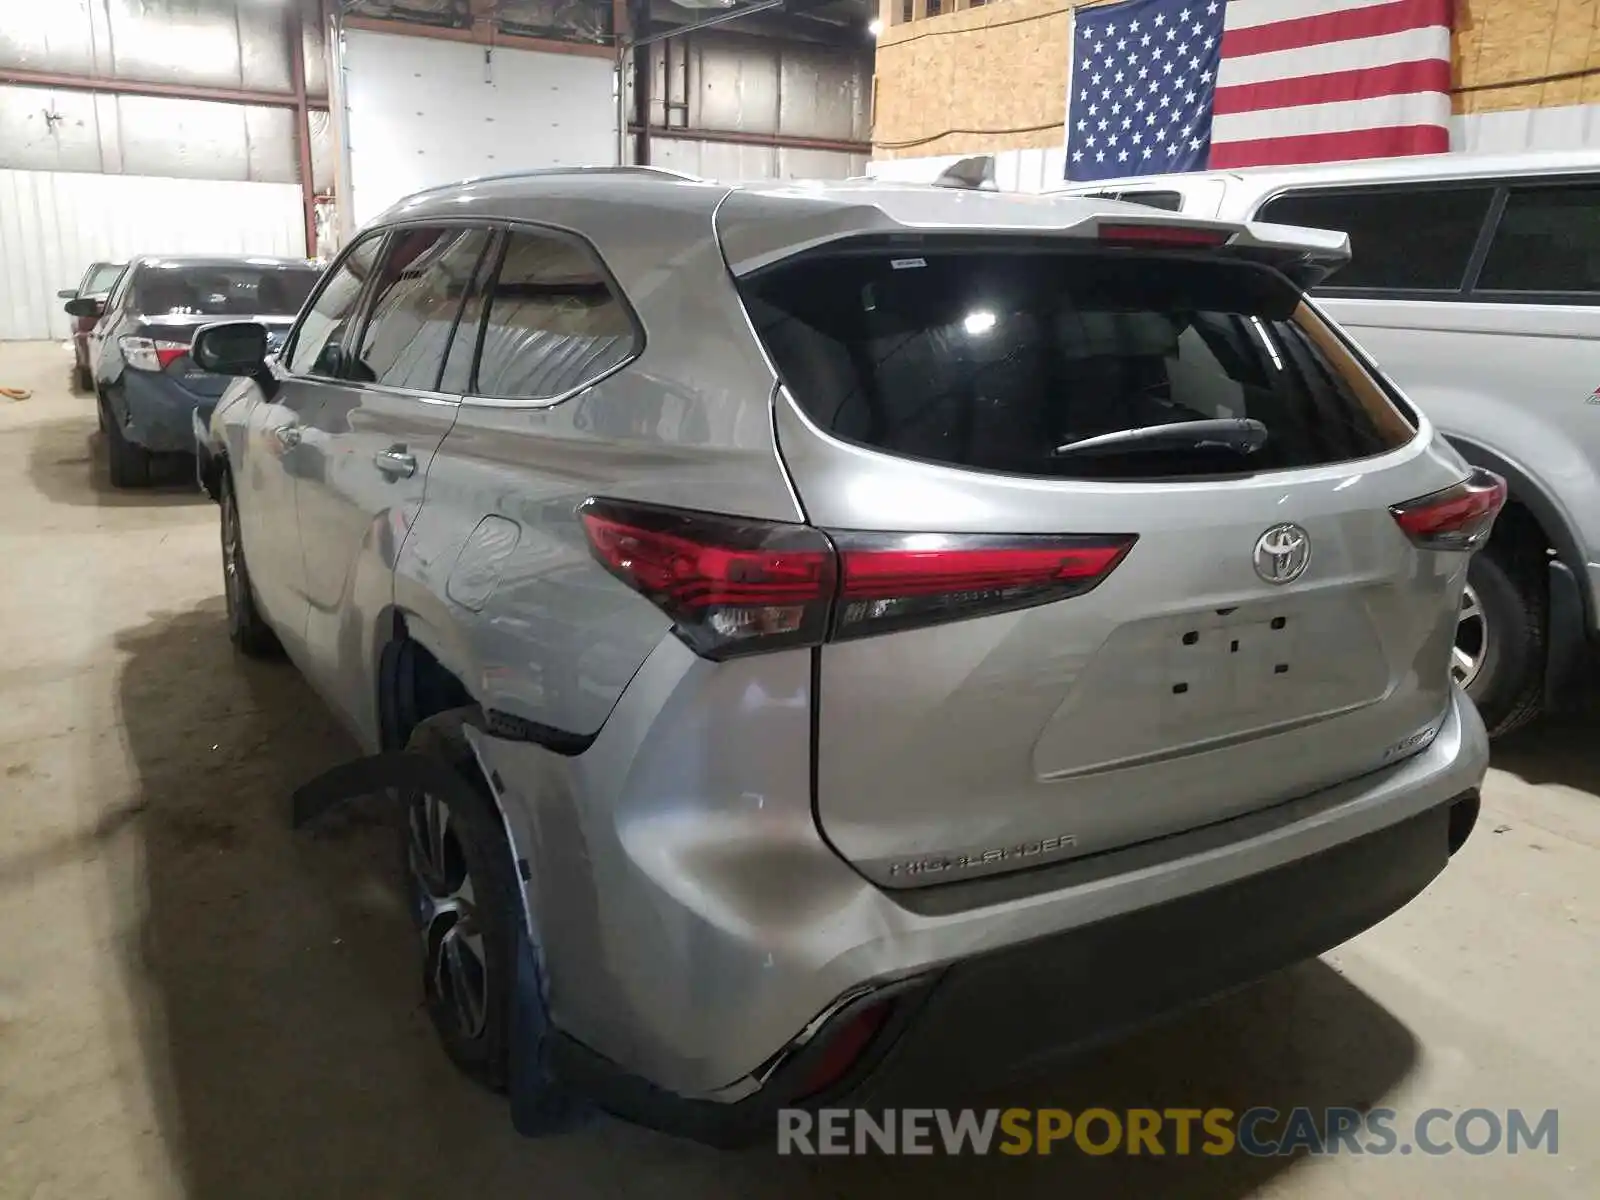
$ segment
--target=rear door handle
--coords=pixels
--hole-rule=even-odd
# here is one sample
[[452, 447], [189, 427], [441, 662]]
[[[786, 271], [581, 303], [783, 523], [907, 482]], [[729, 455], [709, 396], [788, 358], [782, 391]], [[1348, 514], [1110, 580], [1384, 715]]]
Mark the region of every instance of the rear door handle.
[[407, 478], [415, 474], [418, 465], [415, 456], [406, 451], [405, 447], [397, 445], [374, 454], [374, 464], [381, 473], [390, 478]]
[[272, 431], [276, 439], [283, 447], [290, 448], [300, 444], [302, 436], [300, 426], [291, 424], [275, 427]]

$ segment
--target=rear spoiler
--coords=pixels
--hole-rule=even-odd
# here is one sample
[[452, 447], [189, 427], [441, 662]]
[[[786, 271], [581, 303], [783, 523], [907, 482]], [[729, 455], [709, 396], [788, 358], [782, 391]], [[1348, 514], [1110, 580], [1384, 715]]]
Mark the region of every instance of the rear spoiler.
[[[924, 241], [931, 249], [944, 236], [1047, 239], [1114, 249], [1131, 247], [1199, 252], [1271, 266], [1306, 290], [1349, 261], [1349, 237], [1339, 231], [1185, 216], [1138, 204], [1050, 195], [955, 195], [927, 184], [867, 185], [857, 190], [733, 191], [718, 210], [717, 231], [730, 274], [742, 279], [788, 259], [865, 237], [889, 237], [909, 255]], [[963, 173], [970, 192], [973, 176]]]
[[1263, 223], [1249, 222], [1244, 229], [1254, 237], [1255, 245], [1241, 248], [1241, 256], [1264, 261], [1288, 277], [1304, 291], [1310, 291], [1350, 262], [1351, 253], [1348, 235], [1338, 231]]
[[[1351, 260], [1348, 236], [1336, 231], [1247, 221], [1242, 226], [1198, 223], [1174, 215], [1153, 221], [1132, 218], [1115, 224], [1142, 227], [1149, 223], [1153, 232], [1164, 226], [1175, 230], [1188, 228], [1243, 229], [1223, 244], [1243, 258], [1264, 262], [1283, 273], [1304, 290], [1312, 289]], [[997, 191], [994, 154], [965, 157], [941, 171], [932, 186], [962, 190]]]

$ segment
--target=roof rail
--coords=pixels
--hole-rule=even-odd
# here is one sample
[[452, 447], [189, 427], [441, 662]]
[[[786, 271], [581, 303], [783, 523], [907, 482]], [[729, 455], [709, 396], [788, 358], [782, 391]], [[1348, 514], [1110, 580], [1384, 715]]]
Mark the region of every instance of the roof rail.
[[656, 176], [692, 182], [705, 182], [700, 177], [667, 168], [644, 165], [598, 165], [561, 167], [536, 168], [467, 177], [408, 193], [402, 200], [408, 200], [467, 185], [520, 179], [583, 175], [637, 175]]

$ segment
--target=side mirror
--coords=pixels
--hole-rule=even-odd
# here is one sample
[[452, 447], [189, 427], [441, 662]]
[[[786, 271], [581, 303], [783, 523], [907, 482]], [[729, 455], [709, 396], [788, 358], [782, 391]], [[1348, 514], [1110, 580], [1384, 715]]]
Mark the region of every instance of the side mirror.
[[100, 317], [104, 310], [101, 302], [91, 298], [83, 297], [71, 299], [64, 305], [64, 309], [67, 314], [77, 317]]
[[58, 290], [57, 295], [59, 299], [66, 300], [71, 300], [77, 297], [77, 289], [66, 289]]
[[205, 371], [222, 375], [254, 377], [265, 372], [268, 349], [268, 335], [265, 326], [257, 322], [221, 322], [205, 326], [195, 333], [191, 344], [190, 357]]

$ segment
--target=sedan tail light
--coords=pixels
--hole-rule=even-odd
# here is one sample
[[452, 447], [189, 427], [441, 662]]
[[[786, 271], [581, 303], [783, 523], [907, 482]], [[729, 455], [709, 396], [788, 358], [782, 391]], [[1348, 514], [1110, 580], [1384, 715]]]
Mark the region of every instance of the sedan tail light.
[[826, 533], [814, 528], [595, 499], [578, 510], [594, 555], [609, 571], [671, 616], [679, 636], [698, 653], [711, 659], [877, 634], [1028, 607], [1085, 593], [1107, 577], [1135, 543], [1134, 535], [1007, 537], [931, 534]]
[[190, 347], [188, 343], [128, 335], [119, 338], [119, 344], [128, 367], [145, 371], [162, 371], [173, 362], [189, 353]]
[[1478, 467], [1467, 479], [1448, 488], [1392, 507], [1391, 512], [1399, 526], [1417, 546], [1435, 550], [1471, 551], [1479, 548], [1489, 537], [1495, 520], [1508, 497], [1504, 478]]

